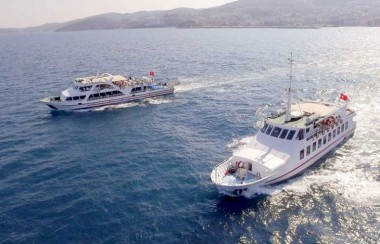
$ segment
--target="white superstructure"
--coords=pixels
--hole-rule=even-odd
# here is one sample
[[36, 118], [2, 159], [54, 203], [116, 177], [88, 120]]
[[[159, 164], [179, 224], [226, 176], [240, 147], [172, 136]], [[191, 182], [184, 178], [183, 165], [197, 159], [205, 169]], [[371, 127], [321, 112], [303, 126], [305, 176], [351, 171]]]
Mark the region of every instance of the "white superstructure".
[[[279, 112], [266, 119], [264, 125], [249, 143], [242, 149], [234, 153], [231, 157], [215, 167], [212, 171], [211, 175], [211, 179], [221, 193], [233, 196], [238, 196], [248, 189], [253, 190], [259, 186], [277, 183], [288, 179], [298, 174], [310, 166], [337, 146], [354, 134], [356, 125], [353, 119], [355, 112], [347, 107], [347, 103], [341, 104], [335, 104], [322, 102], [306, 101], [300, 103], [292, 106], [290, 101], [291, 89], [289, 87], [288, 98], [289, 96], [287, 111]], [[345, 100], [347, 100], [347, 96], [341, 95]]]
[[104, 73], [99, 75], [75, 79], [72, 86], [62, 92], [60, 96], [54, 97], [47, 97], [40, 100], [51, 108], [57, 110], [70, 111], [88, 109], [110, 105], [113, 105], [137, 100], [174, 93], [174, 85], [180, 84], [178, 81], [173, 81], [166, 83], [157, 83], [152, 78], [144, 77], [126, 77], [119, 75], [113, 75], [106, 73]]

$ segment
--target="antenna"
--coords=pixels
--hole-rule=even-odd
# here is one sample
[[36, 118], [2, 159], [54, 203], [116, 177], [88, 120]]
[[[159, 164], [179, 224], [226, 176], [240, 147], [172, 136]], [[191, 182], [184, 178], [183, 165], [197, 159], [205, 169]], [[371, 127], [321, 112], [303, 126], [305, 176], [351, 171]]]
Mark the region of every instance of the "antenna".
[[289, 63], [290, 65], [289, 82], [288, 95], [288, 99], [286, 113], [285, 122], [287, 122], [291, 121], [291, 87], [293, 75], [292, 74], [292, 65], [294, 61], [292, 57], [292, 52], [290, 52], [290, 58], [288, 58]]

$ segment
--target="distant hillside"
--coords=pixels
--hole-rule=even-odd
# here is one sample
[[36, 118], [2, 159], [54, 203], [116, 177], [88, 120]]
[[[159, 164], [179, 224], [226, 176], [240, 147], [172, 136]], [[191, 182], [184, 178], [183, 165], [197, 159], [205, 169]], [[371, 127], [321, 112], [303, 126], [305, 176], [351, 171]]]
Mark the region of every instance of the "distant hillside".
[[123, 14], [115, 13], [109, 13], [71, 21], [63, 23], [51, 23], [40, 26], [21, 29], [0, 29], [0, 33], [5, 32], [36, 31], [76, 31], [110, 29], [147, 28], [178, 27], [183, 28], [226, 27], [269, 27], [302, 28], [334, 26], [380, 26], [380, 0], [242, 0], [216, 7], [205, 9], [196, 9], [182, 8], [165, 11], [147, 11]]

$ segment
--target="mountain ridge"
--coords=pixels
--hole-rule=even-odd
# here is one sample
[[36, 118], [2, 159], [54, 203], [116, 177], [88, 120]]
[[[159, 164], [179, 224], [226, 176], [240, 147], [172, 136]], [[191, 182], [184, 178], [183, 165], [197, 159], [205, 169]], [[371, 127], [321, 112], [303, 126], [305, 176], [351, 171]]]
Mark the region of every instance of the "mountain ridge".
[[315, 28], [333, 26], [380, 26], [380, 0], [241, 0], [218, 6], [204, 9], [178, 8], [170, 10], [143, 11], [132, 13], [107, 13], [69, 21], [61, 23], [49, 23], [38, 26], [19, 29], [12, 28], [4, 29], [0, 29], [0, 33], [5, 32], [12, 32], [71, 31], [100, 30], [109, 29], [152, 28], [163, 28], [172, 27], [181, 28], [232, 27], [270, 27], [293, 28]]

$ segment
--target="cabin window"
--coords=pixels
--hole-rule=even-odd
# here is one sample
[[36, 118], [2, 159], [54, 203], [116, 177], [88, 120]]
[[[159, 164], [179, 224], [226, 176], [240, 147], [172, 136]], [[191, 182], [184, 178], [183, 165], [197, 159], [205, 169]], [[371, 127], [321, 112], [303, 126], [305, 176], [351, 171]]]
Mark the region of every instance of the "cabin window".
[[136, 91], [141, 91], [141, 87], [136, 87]]
[[328, 133], [328, 141], [332, 140], [331, 139], [331, 133], [332, 132]]
[[94, 94], [94, 98], [99, 98], [99, 94]]
[[304, 130], [302, 129], [300, 130], [299, 131], [297, 137], [299, 140], [303, 140], [304, 138]]
[[87, 96], [84, 95], [80, 96], [80, 99], [85, 99], [85, 97]]
[[279, 135], [281, 131], [281, 128], [277, 127], [275, 127], [272, 132], [271, 135], [272, 136], [277, 138]]
[[344, 129], [344, 125], [341, 125], [341, 130], [343, 133]]
[[340, 133], [340, 127], [338, 125], [337, 132], [338, 136]]
[[322, 144], [322, 139], [319, 139], [318, 142], [318, 148], [320, 148]]
[[112, 86], [108, 84], [101, 84], [100, 86], [100, 90], [108, 89], [112, 89]]
[[265, 132], [268, 126], [268, 124], [264, 124], [264, 126], [261, 130], [262, 133], [266, 133]]
[[336, 136], [336, 130], [333, 130], [333, 138], [337, 137]]
[[285, 138], [287, 133], [288, 133], [289, 130], [287, 129], [283, 129], [281, 134], [279, 138], [284, 139]]
[[293, 130], [291, 130], [288, 135], [287, 138], [287, 140], [292, 140], [295, 134], [295, 131]]
[[323, 139], [323, 144], [325, 145], [327, 141], [327, 136], [324, 136]]
[[308, 156], [310, 154], [311, 146], [307, 146], [307, 150], [306, 155]]
[[79, 100], [79, 98], [80, 97], [77, 96], [73, 97], [73, 100]]
[[265, 135], [266, 133], [268, 136], [271, 132], [273, 128], [273, 127], [271, 124], [266, 131]]
[[304, 157], [304, 150], [303, 148], [300, 152], [300, 159], [302, 160]]
[[314, 142], [312, 148], [313, 153], [315, 150], [316, 152], [316, 142]]
[[100, 93], [100, 96], [103, 97], [105, 96], [105, 93]]
[[72, 97], [68, 97], [67, 96], [66, 101], [72, 101]]
[[345, 125], [345, 130], [349, 129], [348, 128], [348, 122], [346, 122]]
[[306, 128], [306, 132], [307, 134], [310, 130], [310, 128]]
[[79, 89], [81, 92], [88, 91], [90, 90], [92, 86], [85, 86], [83, 87], [79, 87]]

